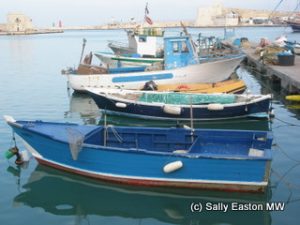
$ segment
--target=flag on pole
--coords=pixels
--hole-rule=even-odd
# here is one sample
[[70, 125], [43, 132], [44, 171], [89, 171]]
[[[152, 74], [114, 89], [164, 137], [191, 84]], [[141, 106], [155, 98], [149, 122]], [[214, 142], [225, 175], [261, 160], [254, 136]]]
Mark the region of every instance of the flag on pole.
[[150, 25], [154, 24], [153, 23], [153, 22], [150, 17], [149, 18], [146, 14], [145, 17], [145, 21]]
[[144, 20], [150, 25], [154, 24], [153, 23], [152, 19], [148, 16], [149, 12], [148, 5], [148, 3], [146, 3], [145, 11], [145, 15]]

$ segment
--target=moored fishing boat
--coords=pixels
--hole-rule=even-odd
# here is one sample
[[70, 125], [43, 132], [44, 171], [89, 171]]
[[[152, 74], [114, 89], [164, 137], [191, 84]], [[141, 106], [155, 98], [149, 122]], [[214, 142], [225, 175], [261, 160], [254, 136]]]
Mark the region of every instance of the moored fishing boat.
[[13, 131], [23, 139], [25, 146], [40, 163], [59, 169], [90, 177], [135, 185], [162, 186], [186, 188], [200, 188], [233, 191], [247, 191], [251, 192], [264, 191], [268, 184], [270, 170], [272, 137], [271, 133], [260, 131], [207, 130], [195, 129], [171, 128], [125, 127], [103, 126], [91, 126], [66, 123], [50, 123], [39, 121], [17, 121], [9, 116], [5, 116], [6, 122], [12, 127]]
[[153, 80], [158, 84], [198, 83], [211, 83], [223, 81], [228, 79], [235, 69], [240, 63], [244, 57], [242, 53], [230, 58], [224, 58], [212, 61], [200, 62], [190, 36], [181, 36], [179, 37], [171, 37], [165, 38], [164, 51], [164, 64], [160, 63], [147, 67], [143, 66], [131, 67], [109, 68], [90, 65], [82, 64], [76, 70], [72, 69], [64, 72], [66, 75], [70, 85], [75, 91], [85, 91], [85, 88], [91, 87], [110, 88], [141, 89], [146, 82]]
[[199, 94], [187, 93], [165, 92], [154, 92], [125, 90], [88, 88], [87, 91], [94, 100], [100, 109], [104, 110], [109, 114], [119, 115], [131, 117], [158, 120], [217, 120], [238, 118], [247, 117], [260, 117], [269, 118], [271, 95], [259, 95], [245, 94], [241, 95], [225, 94]]
[[293, 32], [300, 32], [300, 13], [298, 13], [289, 18], [289, 20], [287, 22], [288, 25], [292, 28]]

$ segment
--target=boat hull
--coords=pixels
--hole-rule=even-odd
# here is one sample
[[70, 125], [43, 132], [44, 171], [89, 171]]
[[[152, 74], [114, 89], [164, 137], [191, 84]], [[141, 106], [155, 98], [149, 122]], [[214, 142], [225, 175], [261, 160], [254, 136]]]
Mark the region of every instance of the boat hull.
[[129, 54], [135, 54], [137, 50], [135, 48], [131, 48], [123, 46], [119, 46], [113, 43], [109, 43], [108, 46], [114, 53], [118, 55]]
[[149, 66], [155, 63], [161, 63], [163, 62], [163, 58], [148, 58], [140, 57], [122, 56], [106, 53], [97, 52], [93, 54], [104, 63], [110, 66], [115, 67], [120, 65], [123, 66]]
[[293, 32], [300, 32], [300, 23], [292, 22], [287, 22], [288, 25], [292, 28]]
[[[115, 176], [110, 176], [94, 173], [84, 171], [73, 168], [53, 162], [39, 158], [35, 159], [42, 165], [48, 166], [53, 168], [75, 174], [95, 179], [104, 180], [110, 182], [136, 186], [155, 187], [164, 187], [181, 188], [204, 189], [224, 191], [235, 192], [264, 192], [267, 186], [267, 182], [256, 183], [238, 182], [225, 183], [213, 181], [212, 182], [208, 181], [195, 182], [169, 181], [152, 180], [144, 179], [126, 178]], [[269, 167], [271, 165], [266, 165]]]
[[223, 81], [229, 78], [244, 57], [239, 55], [238, 57], [200, 64], [192, 65], [185, 67], [160, 71], [151, 71], [120, 74], [104, 74], [82, 75], [72, 73], [66, 75], [69, 82], [70, 87], [76, 91], [84, 92], [86, 88], [94, 87], [103, 88], [113, 88], [136, 89], [142, 89], [145, 83], [152, 80], [158, 85], [162, 84], [195, 83], [211, 83]]

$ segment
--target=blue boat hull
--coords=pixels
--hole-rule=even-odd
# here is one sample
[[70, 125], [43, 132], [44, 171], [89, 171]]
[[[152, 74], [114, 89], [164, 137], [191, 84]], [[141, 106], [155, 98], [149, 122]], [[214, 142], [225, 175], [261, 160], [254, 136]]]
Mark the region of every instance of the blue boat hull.
[[[173, 115], [164, 111], [162, 106], [153, 105], [147, 104], [126, 104], [125, 108], [118, 107], [117, 103], [121, 102], [121, 101], [108, 98], [104, 96], [95, 94], [91, 92], [88, 92], [89, 94], [94, 100], [99, 108], [106, 111], [108, 114], [128, 116], [131, 117], [148, 119], [159, 120], [191, 120], [191, 107], [182, 107], [181, 114], [179, 115]], [[270, 99], [268, 98], [261, 101], [244, 105], [227, 106], [222, 110], [218, 111], [214, 111], [210, 110], [206, 107], [194, 107], [192, 110], [193, 120], [219, 120], [236, 118], [251, 117], [262, 115], [262, 117], [267, 118], [269, 114], [270, 108]]]
[[287, 22], [290, 27], [291, 27], [294, 32], [300, 32], [300, 24], [299, 23], [291, 22]]
[[[153, 128], [130, 128], [126, 127], [115, 130], [108, 130], [105, 146], [99, 144], [99, 140], [103, 134], [103, 128], [95, 126], [79, 126], [72, 124], [62, 124], [38, 122], [19, 122], [10, 124], [15, 132], [25, 141], [25, 146], [41, 164], [78, 174], [94, 178], [135, 185], [180, 187], [189, 188], [203, 188], [233, 191], [262, 191], [267, 187], [270, 168], [271, 154], [269, 149], [272, 141], [267, 132], [231, 131], [220, 131], [198, 130], [191, 136], [191, 130], [173, 128], [169, 129]], [[77, 160], [73, 159], [67, 139], [67, 129], [73, 129], [90, 137], [85, 140]], [[248, 157], [249, 147], [254, 148], [264, 149], [264, 157]], [[183, 167], [171, 172], [165, 172], [164, 168], [169, 164], [180, 161]], [[174, 153], [174, 150], [188, 150], [188, 154]], [[265, 141], [260, 141], [259, 138], [254, 140], [253, 137], [265, 137]], [[118, 135], [124, 138], [121, 143]], [[89, 133], [97, 131], [93, 136]]]

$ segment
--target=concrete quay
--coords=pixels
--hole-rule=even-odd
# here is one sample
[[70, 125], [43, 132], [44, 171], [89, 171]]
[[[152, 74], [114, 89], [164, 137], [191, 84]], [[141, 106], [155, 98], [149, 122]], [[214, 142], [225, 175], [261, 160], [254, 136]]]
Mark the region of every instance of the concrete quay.
[[255, 49], [253, 48], [249, 48], [243, 50], [247, 56], [247, 64], [253, 67], [257, 71], [263, 74], [275, 84], [280, 84], [281, 88], [285, 89], [289, 94], [295, 94], [295, 93], [299, 94], [300, 92], [300, 56], [295, 55], [295, 64], [292, 66], [283, 66], [266, 64], [261, 60], [259, 55], [255, 54]]
[[61, 29], [37, 29], [39, 30], [35, 30], [19, 31], [13, 31], [9, 32], [5, 31], [6, 32], [0, 32], [0, 35], [26, 35], [43, 34], [47, 34], [58, 33], [62, 33], [65, 31]]

